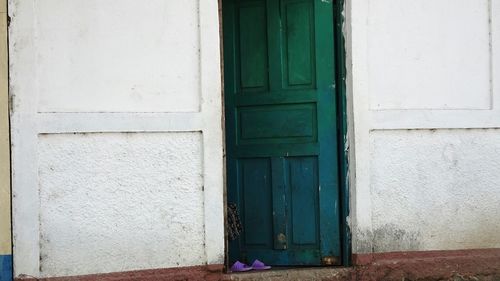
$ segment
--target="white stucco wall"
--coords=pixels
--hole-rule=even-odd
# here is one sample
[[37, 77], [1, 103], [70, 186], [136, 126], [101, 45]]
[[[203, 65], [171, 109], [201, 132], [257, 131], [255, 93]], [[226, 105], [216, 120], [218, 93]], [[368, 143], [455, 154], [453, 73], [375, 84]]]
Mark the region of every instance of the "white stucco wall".
[[103, 1], [75, 0], [10, 0], [10, 88], [12, 106], [13, 222], [15, 275], [58, 276], [224, 263], [222, 117], [218, 1], [111, 0]]
[[495, 0], [347, 0], [345, 33], [347, 37], [349, 109], [351, 113], [351, 182], [351, 213], [350, 220], [353, 233], [353, 250], [358, 253], [415, 250], [443, 250], [500, 247], [500, 194], [498, 185], [500, 166], [500, 88], [500, 2]]
[[40, 231], [41, 273], [59, 276], [76, 275], [91, 269], [95, 273], [124, 271], [131, 268], [144, 269], [196, 265], [205, 260], [204, 245], [204, 225], [201, 133], [191, 132], [159, 133], [52, 134], [39, 136], [39, 161], [38, 168], [40, 191]]
[[370, 135], [371, 165], [372, 226], [374, 230], [373, 249], [378, 251], [453, 249], [500, 248], [500, 205], [499, 185], [500, 179], [500, 131], [496, 129], [448, 130], [409, 130], [375, 131]]

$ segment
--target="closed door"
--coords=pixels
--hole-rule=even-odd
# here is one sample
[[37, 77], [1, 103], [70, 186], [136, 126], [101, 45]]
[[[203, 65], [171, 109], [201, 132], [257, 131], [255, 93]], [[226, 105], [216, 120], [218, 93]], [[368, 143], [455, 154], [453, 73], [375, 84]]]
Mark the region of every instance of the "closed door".
[[249, 262], [259, 258], [269, 264], [281, 266], [335, 264], [340, 264], [339, 193], [334, 66], [333, 7], [331, 1], [319, 0], [223, 0], [224, 55], [228, 202], [236, 203], [244, 231], [237, 239], [229, 242], [230, 262], [237, 260]]

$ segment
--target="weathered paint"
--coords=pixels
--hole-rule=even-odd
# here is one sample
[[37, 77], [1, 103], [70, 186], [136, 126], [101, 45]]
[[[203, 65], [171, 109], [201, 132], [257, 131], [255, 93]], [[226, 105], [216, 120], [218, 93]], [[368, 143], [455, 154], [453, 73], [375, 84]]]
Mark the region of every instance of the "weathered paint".
[[13, 104], [11, 112], [12, 123], [14, 255], [15, 275], [27, 274], [35, 277], [185, 266], [223, 263], [224, 251], [221, 100], [218, 1], [114, 0], [110, 1], [64, 0], [10, 0], [9, 5], [10, 25], [10, 84]]
[[497, 190], [500, 150], [498, 146], [500, 130], [482, 130], [500, 127], [500, 21], [500, 1], [438, 0], [413, 1], [409, 0], [347, 0], [346, 14], [348, 103], [354, 139], [350, 139], [351, 219], [354, 252], [363, 253], [402, 250], [420, 250], [500, 247], [498, 203], [500, 199]]
[[349, 166], [350, 154], [349, 156], [350, 146], [350, 140], [349, 122], [348, 96], [346, 90], [346, 49], [343, 28], [345, 24], [345, 18], [344, 14], [345, 4], [344, 0], [334, 1], [334, 25], [336, 69], [336, 86], [337, 108], [337, 125], [339, 129], [338, 139], [339, 175], [340, 183], [339, 187], [340, 205], [341, 240], [342, 254], [342, 265], [347, 266], [351, 264], [352, 245], [351, 240], [351, 231], [349, 223], [349, 213], [350, 209], [349, 194], [350, 187]]
[[5, 0], [0, 0], [0, 281], [6, 281], [11, 280], [12, 276], [11, 234], [10, 203], [11, 199], [10, 192], [10, 150], [8, 108], [8, 65], [7, 42], [7, 4]]

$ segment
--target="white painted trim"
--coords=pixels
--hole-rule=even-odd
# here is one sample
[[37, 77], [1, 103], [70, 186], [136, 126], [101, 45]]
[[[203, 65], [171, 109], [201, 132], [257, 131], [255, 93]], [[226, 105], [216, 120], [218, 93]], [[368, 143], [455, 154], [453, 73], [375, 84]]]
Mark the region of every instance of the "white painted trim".
[[345, 13], [346, 13], [345, 29], [346, 43], [346, 70], [348, 104], [350, 103], [352, 117], [347, 117], [353, 120], [349, 125], [349, 129], [353, 132], [354, 138], [350, 138], [350, 158], [349, 162], [350, 176], [350, 224], [352, 235], [352, 245], [354, 252], [356, 252], [358, 240], [358, 236], [357, 231], [362, 227], [364, 231], [371, 232], [372, 222], [370, 188], [369, 179], [370, 163], [364, 159], [364, 156], [369, 155], [369, 133], [370, 117], [365, 112], [369, 111], [368, 86], [367, 79], [359, 79], [363, 77], [368, 77], [367, 54], [367, 28], [368, 10], [369, 2], [364, 0], [357, 1], [346, 1]]
[[203, 122], [204, 117], [202, 113], [40, 113], [37, 115], [38, 129], [38, 133], [77, 133], [100, 132], [171, 132], [202, 131], [204, 127]]
[[[24, 1], [10, 0], [8, 13], [13, 20], [9, 28], [10, 89], [11, 101], [11, 138], [12, 144], [11, 148], [12, 154], [12, 187], [13, 205], [14, 271], [15, 277], [20, 273], [38, 276], [40, 263], [39, 226], [40, 204], [37, 177], [37, 150], [36, 114], [38, 99], [36, 84], [36, 74], [33, 65], [36, 61], [36, 56], [32, 51], [35, 46], [33, 40], [35, 34], [33, 26], [35, 21], [34, 6], [33, 1]], [[17, 10], [23, 10], [22, 14], [17, 14]], [[33, 81], [28, 84], [24, 81]]]
[[204, 164], [205, 228], [206, 257], [208, 264], [222, 264], [224, 261], [224, 233], [223, 160], [222, 99], [222, 91], [219, 22], [218, 0], [212, 0], [210, 1], [200, 0], [200, 27], [201, 71], [202, 107], [204, 125], [203, 134]]
[[487, 111], [462, 110], [458, 111], [440, 110], [405, 111], [398, 110], [371, 112], [367, 113], [371, 120], [371, 129], [415, 129], [419, 128], [436, 129], [452, 129], [475, 128], [500, 128], [500, 110], [496, 109]]
[[[342, 31], [344, 38], [345, 63], [346, 71], [345, 83], [346, 89], [346, 96], [347, 140], [344, 148], [348, 150], [347, 184], [349, 200], [349, 214], [346, 220], [352, 236], [355, 229], [355, 225], [357, 221], [356, 194], [356, 169], [357, 165], [356, 160], [356, 138], [355, 131], [353, 89], [354, 88], [352, 71], [353, 69], [352, 48], [352, 12], [351, 1], [344, 1], [344, 6], [343, 15], [345, 19], [342, 27]], [[351, 248], [351, 251], [354, 247], [352, 239], [351, 244], [346, 246]]]
[[[495, 112], [495, 114], [500, 115], [500, 1], [491, 1], [490, 4], [491, 36], [491, 42], [490, 53], [492, 57], [491, 62], [491, 85], [493, 94], [492, 95], [492, 108]], [[500, 124], [500, 118], [496, 117], [498, 124]]]

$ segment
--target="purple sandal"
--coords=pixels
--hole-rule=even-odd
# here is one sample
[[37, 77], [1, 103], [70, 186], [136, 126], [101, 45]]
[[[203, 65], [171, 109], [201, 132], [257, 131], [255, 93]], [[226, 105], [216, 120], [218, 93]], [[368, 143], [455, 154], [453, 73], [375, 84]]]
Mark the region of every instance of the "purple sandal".
[[262, 262], [258, 260], [255, 260], [252, 265], [251, 268], [253, 268], [255, 270], [267, 270], [271, 268], [271, 266], [268, 266], [266, 265]]
[[249, 271], [253, 269], [252, 267], [248, 266], [245, 264], [238, 261], [237, 261], [232, 265], [231, 270], [231, 272], [242, 272]]

